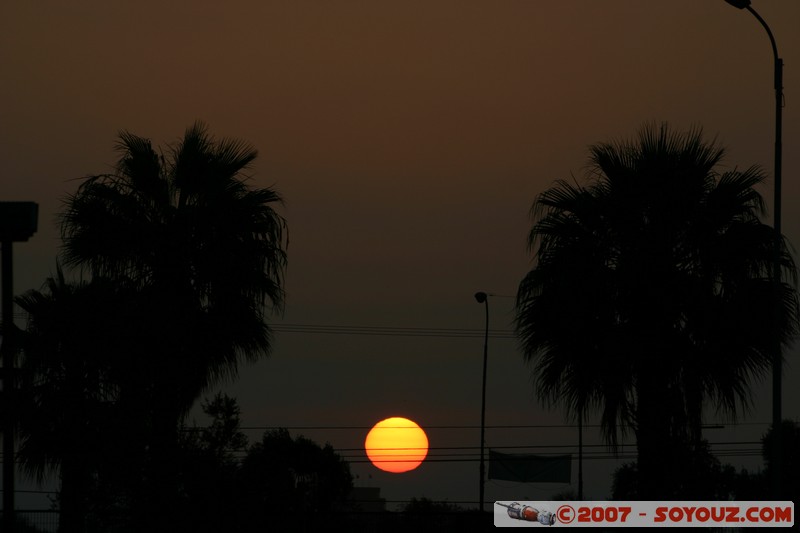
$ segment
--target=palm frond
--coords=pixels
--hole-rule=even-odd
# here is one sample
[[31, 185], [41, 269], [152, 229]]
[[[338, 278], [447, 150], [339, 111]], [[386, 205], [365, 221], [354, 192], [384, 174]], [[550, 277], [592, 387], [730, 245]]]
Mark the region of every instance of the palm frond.
[[[714, 142], [705, 142], [700, 127], [681, 133], [650, 123], [644, 125], [633, 141], [592, 145], [586, 186], [560, 180], [537, 197], [531, 210], [532, 225], [527, 244], [534, 258], [534, 267], [521, 281], [517, 293], [515, 326], [524, 358], [531, 363], [537, 395], [543, 403], [564, 405], [572, 416], [598, 408], [605, 437], [613, 445], [622, 431], [640, 426], [643, 406], [655, 405], [647, 395], [652, 394], [642, 383], [659, 383], [662, 391], [668, 391], [674, 434], [698, 434], [702, 402], [708, 399], [731, 416], [749, 403], [750, 383], [770, 368], [772, 343], [776, 335], [785, 343], [798, 331], [797, 271], [786, 241], [778, 242], [784, 282], [777, 295], [771, 280], [776, 247], [774, 230], [760, 220], [765, 203], [755, 188], [766, 179], [758, 166], [718, 174], [715, 169], [726, 152]], [[661, 346], [645, 347], [656, 338]], [[659, 368], [660, 382], [650, 374]], [[780, 314], [769, 311], [779, 304]]]
[[[257, 157], [257, 151], [246, 142], [230, 139], [214, 140], [203, 122], [195, 122], [161, 157], [148, 139], [126, 132], [120, 133], [118, 147], [121, 156], [115, 174], [90, 177], [67, 199], [61, 218], [64, 262], [69, 266], [88, 267], [95, 276], [104, 277], [134, 288], [128, 308], [151, 318], [143, 329], [165, 340], [152, 343], [163, 347], [149, 357], [159, 357], [159, 366], [168, 368], [163, 377], [187, 382], [179, 394], [190, 404], [202, 390], [223, 376], [234, 373], [239, 360], [250, 360], [270, 352], [270, 336], [265, 309], [281, 310], [284, 301], [283, 276], [286, 265], [287, 223], [274, 207], [282, 204], [282, 197], [272, 188], [254, 189], [247, 186], [243, 173]], [[128, 373], [149, 380], [147, 369], [129, 365]], [[205, 344], [196, 344], [190, 336], [207, 339]], [[213, 338], [207, 338], [199, 332], [215, 332]]]

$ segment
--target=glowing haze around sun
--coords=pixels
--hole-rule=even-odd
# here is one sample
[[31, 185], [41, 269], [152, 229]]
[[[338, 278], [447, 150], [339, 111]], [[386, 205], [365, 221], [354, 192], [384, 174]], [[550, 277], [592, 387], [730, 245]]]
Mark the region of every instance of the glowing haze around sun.
[[397, 473], [407, 472], [416, 468], [421, 464], [427, 455], [428, 449], [428, 440], [426, 434], [419, 425], [408, 419], [400, 417], [392, 417], [377, 422], [367, 435], [365, 442], [365, 449], [368, 456], [373, 465], [380, 469], [388, 472]]

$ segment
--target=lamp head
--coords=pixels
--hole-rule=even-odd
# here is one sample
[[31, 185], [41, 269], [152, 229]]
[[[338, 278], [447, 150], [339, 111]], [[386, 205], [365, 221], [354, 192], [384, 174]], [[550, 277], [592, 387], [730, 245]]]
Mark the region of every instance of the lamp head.
[[739, 9], [744, 9], [750, 6], [750, 0], [725, 0], [727, 3]]
[[479, 303], [484, 303], [487, 299], [487, 294], [484, 292], [478, 292], [474, 294], [476, 301]]
[[0, 204], [0, 238], [2, 241], [23, 242], [27, 241], [37, 230], [38, 226], [38, 204], [27, 201], [2, 201]]

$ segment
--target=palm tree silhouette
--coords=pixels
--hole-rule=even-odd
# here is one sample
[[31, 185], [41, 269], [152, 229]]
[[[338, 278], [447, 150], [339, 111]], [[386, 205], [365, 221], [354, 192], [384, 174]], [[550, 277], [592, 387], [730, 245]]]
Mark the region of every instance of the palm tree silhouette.
[[248, 144], [236, 140], [211, 138], [202, 122], [193, 124], [178, 143], [158, 153], [147, 139], [123, 131], [117, 147], [121, 155], [115, 173], [88, 177], [68, 199], [61, 217], [64, 263], [99, 277], [131, 286], [136, 290], [130, 301], [127, 326], [129, 341], [139, 350], [126, 369], [121, 395], [131, 397], [130, 405], [141, 405], [150, 424], [153, 464], [150, 481], [158, 489], [150, 495], [153, 504], [169, 508], [166, 492], [175, 463], [170, 458], [177, 450], [176, 434], [179, 422], [203, 391], [221, 378], [234, 375], [241, 360], [252, 360], [270, 352], [270, 331], [265, 321], [269, 311], [283, 308], [282, 277], [286, 262], [286, 221], [271, 207], [282, 200], [272, 188], [248, 188], [244, 174], [258, 153]]
[[[119, 288], [99, 278], [89, 283], [68, 283], [59, 265], [56, 276], [47, 280], [41, 291], [32, 290], [16, 298], [16, 302], [28, 315], [28, 325], [22, 336], [23, 356], [21, 368], [22, 385], [16, 393], [15, 408], [20, 440], [19, 458], [25, 471], [40, 482], [51, 472], [58, 471], [60, 483], [59, 498], [60, 521], [59, 532], [85, 531], [87, 514], [94, 509], [90, 496], [96, 493], [96, 479], [112, 450], [119, 450], [121, 439], [113, 439], [119, 432], [117, 412], [118, 389], [115, 384], [115, 361], [121, 358], [119, 335], [108, 311], [122, 304]], [[131, 442], [128, 434], [124, 440]]]
[[[636, 434], [642, 498], [651, 499], [679, 496], [680, 451], [699, 443], [703, 407], [707, 401], [733, 417], [750, 403], [750, 379], [762, 376], [770, 366], [770, 341], [777, 335], [785, 345], [797, 330], [798, 308], [795, 265], [784, 241], [780, 263], [788, 281], [776, 290], [769, 277], [773, 256], [774, 231], [758, 219], [765, 207], [755, 188], [766, 178], [758, 168], [716, 172], [725, 150], [704, 140], [699, 128], [682, 134], [650, 124], [643, 127], [635, 141], [591, 146], [589, 179], [586, 186], [561, 180], [537, 198], [531, 211], [534, 222], [528, 241], [537, 263], [521, 282], [517, 294], [516, 328], [526, 360], [533, 361], [536, 392], [544, 402], [564, 404], [572, 417], [598, 408], [605, 437], [613, 448], [628, 429]], [[782, 313], [772, 313], [777, 297]]]

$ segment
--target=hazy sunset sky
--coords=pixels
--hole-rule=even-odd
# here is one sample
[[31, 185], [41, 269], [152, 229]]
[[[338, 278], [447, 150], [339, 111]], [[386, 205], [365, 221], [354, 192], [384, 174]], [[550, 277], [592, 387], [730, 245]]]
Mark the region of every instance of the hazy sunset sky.
[[[0, 200], [30, 200], [40, 204], [39, 231], [30, 242], [15, 246], [15, 292], [39, 287], [54, 270], [59, 241], [55, 217], [64, 197], [78, 186], [76, 178], [109, 171], [117, 159], [113, 149], [118, 131], [127, 130], [163, 146], [176, 141], [194, 120], [205, 120], [214, 136], [246, 139], [261, 152], [251, 170], [253, 187], [274, 186], [283, 196], [290, 237], [286, 311], [276, 324], [484, 329], [484, 309], [472, 297], [477, 290], [511, 297], [531, 263], [525, 246], [533, 198], [559, 178], [583, 178], [589, 144], [632, 137], [644, 121], [667, 122], [682, 131], [696, 124], [727, 148], [726, 168], [760, 165], [771, 175], [773, 166], [774, 99], [772, 54], [767, 35], [754, 17], [719, 0], [584, 0], [272, 1], [270, 0], [3, 2], [0, 16]], [[368, 426], [389, 416], [407, 416], [427, 429], [431, 447], [478, 446], [483, 338], [377, 336], [278, 332], [271, 357], [241, 370], [239, 380], [223, 388], [239, 399], [246, 427], [348, 426], [344, 429], [292, 429], [358, 458]], [[771, 26], [785, 63], [784, 154], [784, 231], [796, 248], [800, 241], [800, 1], [754, 0], [753, 6]], [[487, 425], [561, 425], [565, 419], [535, 402], [528, 370], [512, 338], [489, 339]], [[386, 474], [363, 462], [352, 463], [357, 485], [380, 486], [386, 499], [402, 501], [414, 496], [462, 502], [477, 500], [478, 461], [428, 462], [410, 474]], [[488, 429], [487, 447], [576, 444], [575, 428]], [[708, 432], [710, 442], [757, 441], [771, 418], [769, 387], [759, 386], [754, 409], [738, 427]], [[569, 487], [488, 482], [486, 499], [541, 499]], [[800, 352], [789, 352], [783, 397], [785, 418], [800, 417]], [[614, 460], [591, 460], [586, 463], [587, 495], [597, 500], [608, 496]], [[491, 329], [511, 330], [513, 298], [490, 297]], [[475, 459], [477, 450], [434, 450], [430, 453], [467, 453], [446, 458]], [[751, 467], [759, 461], [733, 455], [722, 460]], [[597, 428], [588, 428], [586, 443], [599, 443]], [[772, 180], [762, 191], [771, 206]], [[728, 423], [710, 414], [708, 422]]]

